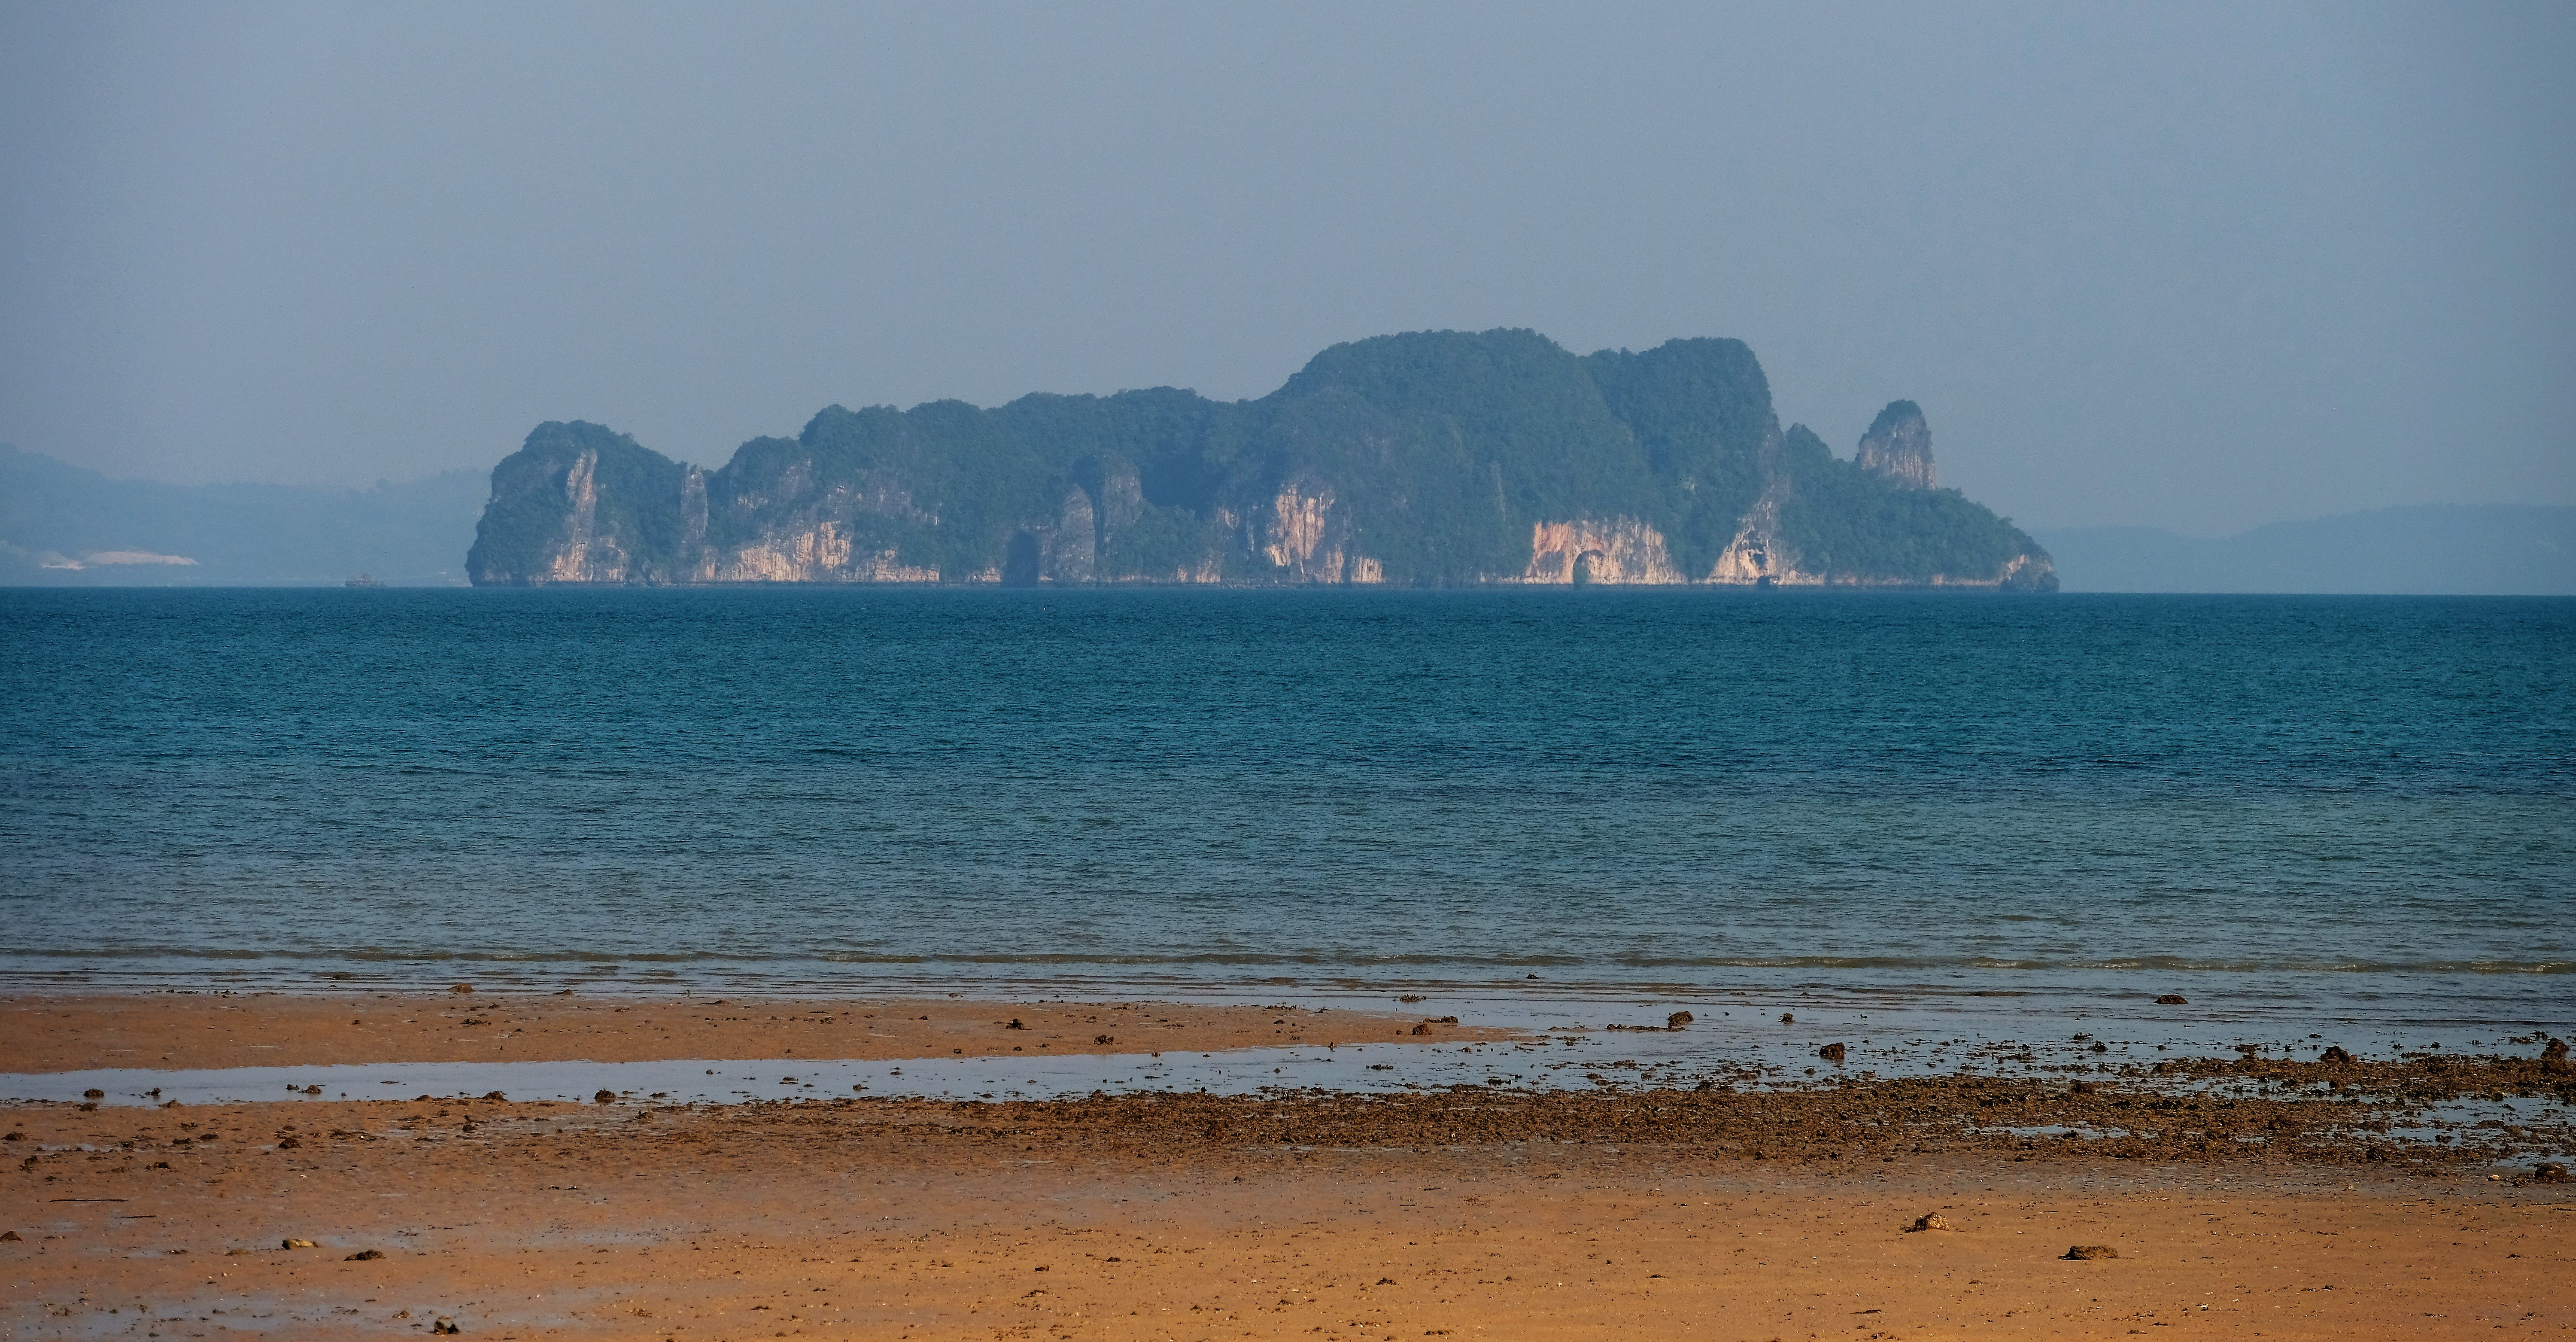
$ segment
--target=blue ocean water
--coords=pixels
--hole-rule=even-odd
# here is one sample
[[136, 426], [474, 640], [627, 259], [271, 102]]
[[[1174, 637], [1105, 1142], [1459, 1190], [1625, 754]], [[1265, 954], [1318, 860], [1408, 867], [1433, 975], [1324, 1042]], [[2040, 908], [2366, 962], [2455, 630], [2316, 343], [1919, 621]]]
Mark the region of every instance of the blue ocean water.
[[2576, 600], [2065, 596], [1767, 591], [808, 591], [0, 591], [0, 980], [20, 985], [623, 980], [627, 983], [1214, 992], [1317, 985], [1713, 992], [1752, 987], [1980, 992], [2271, 992], [2328, 1012], [2375, 1000], [2409, 1015], [2557, 1019], [2576, 995]]

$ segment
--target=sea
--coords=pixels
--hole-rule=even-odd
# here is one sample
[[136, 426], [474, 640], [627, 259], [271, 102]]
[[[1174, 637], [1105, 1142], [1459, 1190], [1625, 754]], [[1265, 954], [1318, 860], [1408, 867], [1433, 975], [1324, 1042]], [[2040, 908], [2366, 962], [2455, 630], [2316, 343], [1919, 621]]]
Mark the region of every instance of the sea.
[[[1594, 588], [1443, 591], [1091, 589], [3, 590], [0, 612], [0, 993], [477, 990], [1198, 1000], [1442, 1009], [1533, 1028], [1661, 1024], [1674, 1009], [1725, 1022], [1746, 1041], [1796, 1012], [1933, 1044], [2111, 1033], [2178, 1043], [2345, 1037], [2416, 1049], [2576, 1028], [2576, 600]], [[1759, 1041], [1791, 1058], [1807, 1037]]]

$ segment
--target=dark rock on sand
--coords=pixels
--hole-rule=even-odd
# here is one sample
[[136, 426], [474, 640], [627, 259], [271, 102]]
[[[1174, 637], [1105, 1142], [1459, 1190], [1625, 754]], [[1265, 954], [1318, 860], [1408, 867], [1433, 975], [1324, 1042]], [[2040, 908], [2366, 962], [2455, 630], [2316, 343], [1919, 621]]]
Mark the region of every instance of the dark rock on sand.
[[368, 1249], [344, 1257], [343, 1261], [355, 1262], [380, 1260], [386, 1257], [383, 1251], [375, 1249]]
[[1838, 1042], [1826, 1045], [1819, 1049], [1817, 1056], [1821, 1059], [1835, 1063], [1842, 1063], [1846, 1056], [1846, 1046]]
[[2565, 1164], [2556, 1162], [2542, 1162], [2535, 1167], [2533, 1178], [2535, 1182], [2562, 1183], [2568, 1181], [2568, 1168]]
[[1929, 1213], [1917, 1218], [1908, 1229], [1909, 1232], [1940, 1231], [1949, 1231], [1957, 1228], [1938, 1213]]
[[2105, 1245], [2072, 1245], [2063, 1257], [2070, 1260], [2114, 1259], [2120, 1256], [2114, 1247]]

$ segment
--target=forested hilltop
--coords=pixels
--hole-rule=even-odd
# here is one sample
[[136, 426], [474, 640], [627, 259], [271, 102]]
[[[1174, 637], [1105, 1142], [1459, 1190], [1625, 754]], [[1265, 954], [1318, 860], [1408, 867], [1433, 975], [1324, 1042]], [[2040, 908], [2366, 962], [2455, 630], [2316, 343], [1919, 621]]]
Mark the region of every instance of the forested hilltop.
[[796, 438], [754, 438], [715, 471], [675, 462], [599, 424], [547, 422], [499, 465], [466, 567], [476, 584], [817, 582], [1184, 583], [1643, 583], [1955, 585], [2054, 590], [2051, 557], [2010, 523], [1935, 481], [1928, 426], [1913, 402], [1891, 403], [1847, 459], [1803, 426], [1779, 427], [1760, 365], [1742, 341], [1700, 338], [1578, 357], [1530, 330], [1406, 333], [1333, 346], [1265, 398], [1224, 404], [1169, 387], [1102, 396], [1030, 395], [989, 411], [960, 402], [820, 411]]

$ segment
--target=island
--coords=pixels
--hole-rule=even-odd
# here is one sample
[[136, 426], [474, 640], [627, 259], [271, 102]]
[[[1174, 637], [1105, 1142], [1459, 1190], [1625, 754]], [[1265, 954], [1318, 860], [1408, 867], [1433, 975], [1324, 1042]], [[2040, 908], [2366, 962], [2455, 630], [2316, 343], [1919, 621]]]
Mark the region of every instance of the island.
[[466, 569], [475, 585], [858, 583], [1049, 585], [1185, 584], [1618, 585], [1955, 587], [2038, 593], [2058, 586], [2050, 554], [2007, 520], [1936, 481], [1928, 421], [1911, 400], [1888, 404], [1847, 459], [1803, 425], [1780, 426], [1761, 365], [1741, 340], [1697, 338], [1578, 356], [1532, 330], [1404, 333], [1332, 346], [1265, 398], [1224, 403], [1173, 387], [1095, 395], [1031, 394], [990, 410], [957, 401], [819, 411], [795, 438], [756, 437], [715, 470], [673, 460], [597, 423], [545, 422], [497, 466]]

